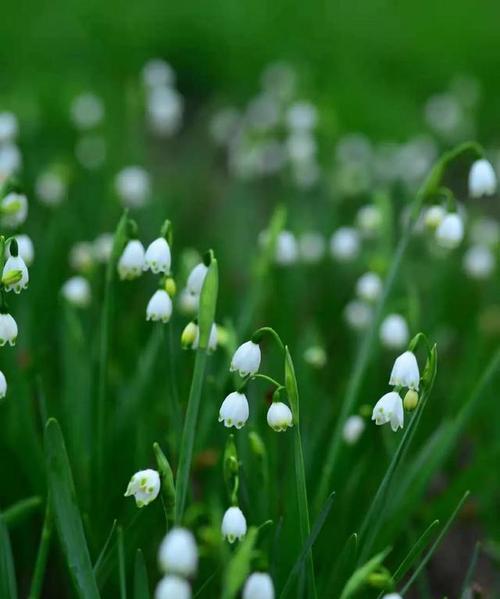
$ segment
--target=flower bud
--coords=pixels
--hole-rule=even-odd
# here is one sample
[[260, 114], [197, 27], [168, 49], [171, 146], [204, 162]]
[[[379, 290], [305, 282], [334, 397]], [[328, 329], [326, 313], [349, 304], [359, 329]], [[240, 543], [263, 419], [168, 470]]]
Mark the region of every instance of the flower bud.
[[170, 276], [165, 279], [164, 287], [169, 296], [172, 298], [175, 296], [177, 290], [175, 280], [173, 277]]
[[490, 162], [485, 159], [479, 159], [473, 163], [469, 173], [468, 183], [470, 197], [477, 198], [487, 195], [492, 195], [496, 192], [497, 181], [495, 172]]
[[289, 407], [284, 403], [277, 401], [273, 402], [268, 410], [267, 417], [267, 421], [270, 427], [277, 432], [281, 432], [286, 431], [287, 428], [293, 426], [293, 416]]
[[436, 242], [442, 247], [446, 249], [455, 249], [461, 242], [464, 235], [464, 226], [461, 217], [456, 213], [449, 213], [444, 218], [436, 231]]
[[155, 592], [155, 599], [191, 599], [192, 595], [189, 583], [177, 576], [173, 575], [167, 575], [157, 585]]
[[418, 393], [414, 389], [409, 389], [406, 394], [403, 401], [404, 409], [408, 411], [412, 411], [416, 409], [419, 399]]
[[269, 574], [260, 572], [255, 572], [248, 577], [245, 583], [242, 596], [242, 599], [274, 599], [275, 595], [273, 582]]
[[183, 331], [181, 335], [181, 347], [184, 349], [189, 349], [193, 348], [194, 343], [198, 334], [198, 326], [195, 322], [191, 321], [186, 326]]
[[356, 444], [363, 432], [365, 427], [365, 423], [362, 417], [357, 415], [351, 415], [346, 421], [343, 428], [342, 435], [344, 440], [348, 445], [352, 445]]

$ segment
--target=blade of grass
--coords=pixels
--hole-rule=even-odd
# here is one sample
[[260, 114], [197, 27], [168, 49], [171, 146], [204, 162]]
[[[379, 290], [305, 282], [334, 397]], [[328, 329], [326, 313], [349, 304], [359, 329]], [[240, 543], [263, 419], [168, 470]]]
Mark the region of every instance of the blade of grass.
[[47, 500], [44, 522], [37, 556], [30, 591], [27, 599], [39, 599], [42, 589], [52, 534], [53, 520], [49, 501]]
[[48, 419], [45, 431], [45, 447], [48, 482], [54, 519], [65, 558], [73, 583], [80, 599], [99, 599], [99, 593], [93, 571], [82, 522], [76, 499], [76, 494], [64, 440], [58, 422], [54, 419]]
[[377, 569], [391, 550], [391, 548], [387, 548], [372, 558], [366, 563], [354, 572], [347, 582], [340, 596], [340, 599], [348, 599], [353, 596], [364, 586], [369, 575]]
[[258, 531], [256, 527], [251, 527], [230, 561], [227, 567], [224, 577], [224, 582], [222, 595], [222, 599], [233, 599], [249, 574], [252, 555], [258, 535]]
[[145, 563], [143, 553], [141, 549], [137, 549], [134, 568], [134, 599], [147, 599], [150, 597], [148, 577]]
[[478, 557], [481, 549], [481, 545], [478, 541], [475, 546], [467, 571], [463, 584], [460, 596], [460, 599], [467, 599], [468, 595], [469, 588], [471, 584], [474, 574]]
[[19, 501], [7, 508], [2, 515], [4, 523], [8, 527], [12, 527], [21, 522], [26, 518], [39, 509], [39, 508], [43, 503], [41, 496], [34, 496]]
[[112, 526], [108, 535], [101, 551], [97, 559], [93, 568], [94, 574], [97, 580], [99, 580], [102, 565], [104, 562], [105, 557], [112, 540], [113, 535], [117, 526], [117, 520], [115, 519], [112, 524]]
[[127, 595], [126, 586], [125, 556], [124, 541], [123, 534], [123, 530], [122, 526], [118, 526], [117, 531], [117, 541], [118, 561], [119, 579], [120, 595], [120, 599], [126, 599]]
[[357, 550], [358, 546], [358, 537], [357, 533], [353, 533], [347, 540], [335, 563], [335, 565], [329, 578], [324, 588], [324, 593], [320, 596], [333, 596], [332, 593], [337, 593], [338, 588], [342, 582], [347, 576], [349, 565], [353, 568], [356, 561]]
[[428, 527], [414, 544], [406, 556], [396, 570], [393, 575], [394, 582], [397, 584], [404, 576], [411, 567], [431, 538], [434, 533], [434, 529], [439, 525], [439, 520], [435, 519]]
[[14, 564], [8, 531], [3, 519], [3, 517], [0, 513], [0, 597], [7, 599], [17, 599], [17, 588], [15, 575]]

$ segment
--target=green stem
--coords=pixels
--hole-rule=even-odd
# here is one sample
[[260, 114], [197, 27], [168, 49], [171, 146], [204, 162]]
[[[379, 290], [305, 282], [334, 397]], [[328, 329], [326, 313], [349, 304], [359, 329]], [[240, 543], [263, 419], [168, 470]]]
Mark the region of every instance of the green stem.
[[260, 379], [270, 383], [271, 384], [276, 387], [277, 390], [280, 390], [284, 388], [284, 386], [271, 377], [267, 375], [259, 373], [257, 373], [250, 378], [255, 379]]
[[177, 524], [181, 523], [185, 507], [194, 442], [202, 389], [204, 375], [207, 359], [207, 355], [206, 350], [199, 348], [196, 353], [193, 376], [190, 391], [180, 449], [179, 462], [176, 483], [176, 495], [175, 520]]
[[52, 532], [53, 523], [49, 500], [47, 499], [45, 515], [35, 567], [28, 599], [38, 599], [41, 593], [46, 567]]
[[174, 361], [174, 350], [173, 327], [172, 323], [168, 323], [168, 344], [167, 355], [169, 374], [170, 398], [172, 419], [173, 421], [173, 428], [175, 432], [176, 447], [177, 445], [178, 439], [177, 435], [180, 430], [182, 425], [178, 390], [176, 372]]
[[277, 332], [271, 327], [262, 327], [257, 330], [252, 336], [252, 340], [255, 339], [257, 343], [263, 335], [267, 333], [271, 335], [274, 338], [283, 353], [285, 351], [285, 347], [281, 338]]

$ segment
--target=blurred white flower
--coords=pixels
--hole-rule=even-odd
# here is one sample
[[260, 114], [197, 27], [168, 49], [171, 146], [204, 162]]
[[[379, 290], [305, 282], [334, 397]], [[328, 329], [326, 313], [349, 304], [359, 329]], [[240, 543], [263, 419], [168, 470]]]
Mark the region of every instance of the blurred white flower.
[[25, 222], [28, 214], [28, 203], [26, 195], [14, 192], [10, 192], [1, 200], [0, 205], [1, 224], [9, 228], [16, 228]]
[[414, 353], [410, 351], [407, 351], [396, 358], [391, 373], [389, 383], [390, 385], [395, 386], [406, 387], [413, 390], [418, 391], [420, 379], [420, 374], [418, 364]]
[[480, 280], [488, 279], [494, 270], [496, 262], [495, 256], [489, 247], [482, 245], [472, 245], [466, 252], [463, 259], [463, 265], [466, 273], [469, 277]]
[[275, 254], [275, 260], [277, 264], [284, 266], [294, 264], [298, 258], [298, 249], [297, 240], [292, 232], [284, 230], [278, 234], [276, 241]]
[[305, 350], [303, 355], [304, 359], [307, 363], [315, 368], [320, 368], [324, 367], [327, 361], [326, 351], [320, 345], [314, 345], [309, 347]]
[[334, 232], [330, 240], [330, 248], [332, 256], [339, 261], [346, 262], [350, 261], [356, 258], [360, 250], [360, 242], [358, 233], [353, 227], [341, 227]]
[[275, 595], [273, 582], [269, 574], [261, 572], [253, 572], [247, 579], [243, 588], [242, 599], [274, 599]]
[[386, 348], [393, 349], [400, 349], [407, 345], [409, 338], [409, 332], [407, 323], [403, 316], [396, 314], [389, 314], [382, 322], [380, 326], [379, 334], [381, 342]]
[[182, 96], [173, 88], [166, 86], [156, 87], [151, 90], [147, 100], [147, 114], [150, 127], [155, 134], [162, 136], [170, 136], [176, 134], [182, 123], [184, 104]]
[[170, 320], [172, 313], [172, 302], [168, 293], [163, 289], [158, 289], [149, 300], [146, 311], [146, 320], [155, 322], [160, 321], [166, 323]]
[[59, 204], [64, 200], [67, 186], [63, 178], [58, 173], [48, 170], [38, 176], [35, 182], [35, 193], [40, 202], [48, 206], [54, 206]]
[[164, 86], [170, 86], [175, 84], [175, 73], [171, 66], [165, 61], [159, 58], [154, 58], [146, 62], [142, 70], [142, 76], [143, 82], [146, 87], [152, 88]]
[[353, 415], [348, 417], [344, 425], [342, 434], [344, 440], [347, 444], [352, 445], [356, 444], [363, 432], [365, 428], [365, 424], [364, 420], [361, 416], [357, 415]]
[[356, 225], [364, 237], [370, 238], [376, 235], [380, 230], [382, 223], [382, 215], [380, 210], [375, 204], [369, 204], [361, 207], [358, 211], [356, 217]]
[[142, 471], [139, 471], [132, 476], [124, 496], [134, 496], [138, 508], [142, 508], [152, 502], [158, 496], [160, 489], [160, 478], [157, 471], [151, 469], [147, 469]]
[[142, 243], [136, 239], [132, 239], [127, 243], [119, 260], [117, 267], [119, 275], [122, 280], [130, 280], [139, 277], [143, 272], [145, 252]]
[[174, 527], [167, 534], [160, 545], [159, 550], [158, 558], [161, 570], [166, 573], [171, 573], [186, 577], [190, 577], [196, 574], [198, 562], [198, 552], [196, 542], [192, 533], [187, 529], [178, 527]]
[[300, 101], [292, 104], [288, 109], [286, 115], [286, 121], [288, 126], [291, 130], [300, 131], [304, 130], [307, 131], [314, 129], [316, 127], [318, 115], [317, 114], [317, 110], [315, 106], [309, 102], [305, 101]]
[[347, 323], [352, 329], [359, 331], [366, 329], [372, 319], [372, 309], [366, 302], [358, 300], [351, 300], [346, 306], [344, 310], [344, 316]]
[[[215, 351], [217, 348], [218, 338], [217, 325], [214, 323], [211, 328], [208, 343], [208, 348], [207, 346], [208, 351]], [[197, 349], [199, 345], [199, 328], [196, 324], [196, 334], [192, 346], [193, 349]]]
[[392, 391], [384, 395], [376, 404], [373, 410], [372, 418], [378, 426], [390, 422], [391, 428], [395, 432], [404, 425], [404, 415], [403, 402], [400, 396], [397, 392]]
[[171, 255], [170, 248], [165, 238], [159, 237], [150, 244], [146, 250], [145, 257], [144, 270], [150, 269], [154, 273], [164, 273], [168, 274], [170, 272], [171, 260]]
[[197, 312], [199, 303], [199, 296], [190, 293], [188, 289], [184, 288], [180, 293], [177, 299], [180, 311], [184, 314], [190, 316], [194, 315]]
[[321, 260], [324, 256], [326, 243], [324, 238], [319, 232], [313, 231], [308, 231], [301, 234], [298, 241], [299, 251], [301, 260], [306, 263], [315, 263]]
[[17, 118], [15, 114], [11, 112], [0, 112], [0, 144], [4, 144], [15, 141], [17, 137], [18, 133], [18, 123]]
[[96, 95], [92, 93], [83, 93], [75, 98], [71, 105], [70, 111], [72, 120], [76, 127], [82, 130], [87, 130], [95, 127], [100, 124], [104, 117], [104, 106], [102, 100]]
[[280, 119], [280, 108], [279, 104], [271, 94], [262, 93], [254, 98], [248, 104], [244, 118], [247, 125], [252, 129], [256, 129], [260, 131], [267, 131], [275, 127], [278, 123]]
[[248, 419], [249, 415], [249, 408], [248, 401], [244, 393], [232, 392], [224, 400], [219, 411], [219, 422], [224, 422], [224, 426], [228, 428], [233, 426], [238, 429], [242, 428]]
[[240, 114], [235, 108], [229, 107], [221, 110], [214, 114], [210, 122], [210, 133], [214, 141], [219, 145], [228, 145], [230, 142], [236, 134], [239, 126]]
[[447, 139], [454, 140], [460, 137], [464, 129], [465, 121], [465, 117], [463, 109], [458, 100], [455, 96], [449, 93], [445, 93], [435, 95], [430, 97], [425, 106], [425, 117], [428, 124], [434, 131]]
[[287, 101], [292, 97], [295, 91], [297, 81], [297, 77], [293, 68], [288, 64], [284, 62], [275, 62], [268, 65], [264, 70], [262, 74], [261, 81], [263, 89], [280, 101]]
[[231, 360], [230, 371], [238, 371], [241, 377], [252, 376], [258, 372], [261, 361], [261, 351], [259, 345], [250, 340], [244, 343], [237, 348]]
[[191, 599], [192, 595], [189, 583], [183, 579], [175, 575], [166, 575], [157, 585], [155, 592], [155, 599]]
[[[27, 288], [29, 281], [29, 275], [27, 267], [24, 261], [20, 255], [14, 256], [10, 256], [5, 262], [2, 273], [2, 278], [4, 282], [4, 287], [7, 292], [12, 290], [17, 294], [21, 292], [22, 290]], [[8, 274], [16, 271], [21, 272], [21, 278], [13, 282], [7, 282]]]
[[437, 229], [443, 220], [446, 215], [446, 211], [444, 207], [440, 205], [433, 205], [425, 209], [424, 214], [423, 220], [424, 224], [428, 229], [433, 230]]
[[315, 139], [309, 131], [303, 130], [297, 130], [290, 133], [286, 141], [286, 147], [289, 158], [292, 162], [299, 163], [309, 162], [315, 157], [317, 150], [317, 144]]
[[18, 329], [17, 324], [15, 320], [10, 314], [6, 313], [0, 313], [0, 347], [3, 347], [7, 342], [10, 346], [14, 346], [16, 342], [18, 334]]
[[107, 154], [107, 148], [106, 141], [102, 135], [91, 133], [86, 133], [80, 137], [75, 146], [75, 155], [79, 163], [85, 168], [89, 170], [96, 170], [103, 166], [106, 160]]
[[292, 165], [292, 177], [295, 185], [301, 189], [309, 189], [318, 183], [321, 173], [320, 168], [314, 157], [300, 162], [294, 162]]
[[89, 305], [91, 298], [91, 291], [89, 282], [83, 276], [74, 276], [67, 280], [62, 287], [62, 295], [68, 302], [78, 307], [83, 308]]
[[84, 241], [82, 242], [78, 242], [74, 244], [70, 251], [69, 258], [69, 262], [72, 268], [80, 272], [87, 272], [94, 266], [94, 252], [92, 244], [89, 242]]
[[383, 288], [383, 282], [379, 275], [373, 272], [367, 272], [359, 278], [356, 284], [356, 292], [359, 298], [367, 302], [375, 302], [381, 295]]
[[139, 208], [144, 206], [147, 202], [150, 196], [151, 190], [151, 182], [149, 173], [143, 168], [139, 166], [128, 166], [123, 169], [116, 175], [115, 182], [115, 190], [123, 205], [130, 208]]
[[101, 263], [107, 263], [111, 256], [113, 247], [114, 239], [114, 235], [111, 233], [102, 233], [94, 240], [93, 245], [93, 253], [96, 259]]
[[495, 172], [490, 162], [485, 159], [479, 159], [473, 163], [469, 173], [468, 183], [469, 191], [469, 195], [474, 198], [479, 198], [486, 195], [492, 195], [495, 193], [497, 185], [497, 180]]
[[239, 507], [234, 506], [227, 509], [223, 517], [221, 528], [222, 535], [229, 543], [233, 543], [236, 539], [241, 540], [246, 535], [247, 529], [247, 525], [245, 517]]
[[488, 217], [481, 217], [472, 224], [470, 232], [470, 239], [476, 244], [488, 245], [489, 246], [494, 247], [500, 244], [500, 224], [495, 219]]
[[[13, 237], [17, 241], [18, 247], [18, 253], [24, 261], [27, 266], [29, 266], [33, 263], [34, 257], [34, 247], [31, 239], [28, 235], [21, 234]], [[6, 256], [8, 257], [12, 256], [8, 245], [6, 248]]]
[[18, 171], [22, 165], [22, 157], [19, 149], [14, 143], [7, 143], [0, 146], [0, 182]]
[[208, 271], [208, 267], [202, 262], [196, 265], [191, 271], [188, 277], [186, 285], [187, 288], [190, 293], [196, 296], [200, 296], [205, 278]]
[[401, 595], [397, 593], [392, 593], [388, 594], [385, 594], [382, 599], [403, 599]]
[[289, 407], [285, 404], [281, 402], [277, 402], [273, 401], [268, 410], [267, 415], [267, 422], [270, 427], [277, 432], [281, 432], [286, 431], [287, 428], [293, 426], [293, 416]]
[[442, 247], [448, 249], [453, 249], [459, 246], [464, 236], [464, 227], [462, 219], [458, 213], [448, 213], [444, 218], [436, 231], [436, 242]]
[[7, 387], [7, 382], [3, 372], [0, 371], [0, 399], [2, 399], [6, 396], [8, 385]]

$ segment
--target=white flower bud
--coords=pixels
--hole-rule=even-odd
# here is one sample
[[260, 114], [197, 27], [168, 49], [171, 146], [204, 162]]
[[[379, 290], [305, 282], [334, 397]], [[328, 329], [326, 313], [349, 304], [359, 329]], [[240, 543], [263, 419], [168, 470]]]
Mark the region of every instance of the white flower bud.
[[446, 215], [446, 211], [444, 207], [440, 205], [433, 205], [425, 209], [423, 219], [424, 224], [428, 229], [435, 230], [437, 229], [443, 220]]
[[143, 273], [145, 253], [142, 243], [138, 239], [133, 239], [128, 242], [123, 251], [118, 263], [118, 272], [121, 280], [130, 280], [138, 277]]
[[350, 445], [354, 445], [359, 439], [364, 430], [365, 426], [364, 420], [361, 416], [357, 415], [353, 415], [348, 417], [344, 425], [342, 435], [345, 442]]
[[78, 307], [83, 308], [89, 305], [91, 298], [91, 291], [89, 283], [83, 276], [74, 276], [67, 280], [62, 287], [62, 295], [68, 302]]
[[[34, 248], [33, 243], [29, 236], [24, 234], [21, 234], [14, 237], [17, 242], [18, 246], [18, 254], [23, 260], [26, 266], [30, 266], [33, 262], [34, 258]], [[11, 255], [9, 247], [10, 243], [6, 248], [6, 256], [10, 257]]]
[[344, 310], [344, 317], [348, 325], [354, 330], [361, 331], [367, 328], [372, 319], [372, 310], [370, 306], [364, 302], [359, 300], [351, 300], [346, 306]]
[[16, 228], [25, 222], [28, 212], [28, 203], [25, 195], [14, 192], [10, 192], [0, 201], [0, 206], [1, 224], [9, 228]]
[[277, 264], [284, 266], [293, 264], [297, 261], [298, 255], [298, 247], [296, 237], [289, 231], [284, 230], [280, 232], [276, 240], [275, 255], [275, 260]]
[[194, 295], [199, 296], [201, 292], [206, 275], [208, 271], [208, 267], [203, 263], [201, 262], [194, 267], [190, 273], [186, 285], [189, 292]]
[[0, 399], [2, 399], [6, 396], [7, 390], [7, 382], [3, 372], [0, 371]]
[[10, 314], [6, 313], [0, 313], [0, 347], [4, 346], [7, 342], [11, 346], [15, 345], [18, 333], [18, 329], [17, 324], [15, 320]]
[[339, 261], [347, 262], [356, 258], [360, 250], [359, 234], [354, 228], [348, 227], [341, 227], [334, 232], [330, 240], [330, 248], [332, 256]]
[[396, 358], [390, 376], [389, 385], [396, 386], [406, 387], [413, 390], [418, 391], [420, 379], [420, 374], [418, 364], [414, 353], [410, 351], [407, 351]]
[[248, 577], [245, 583], [242, 596], [242, 599], [274, 599], [275, 595], [273, 582], [269, 574], [260, 572], [255, 572]]
[[158, 289], [149, 300], [146, 311], [146, 320], [151, 321], [159, 321], [166, 323], [170, 320], [172, 313], [172, 302], [170, 297], [164, 289]]
[[393, 349], [400, 349], [408, 344], [409, 332], [406, 320], [400, 314], [389, 314], [382, 322], [380, 326], [379, 334], [381, 342], [386, 348]]
[[151, 193], [151, 183], [150, 176], [146, 170], [139, 166], [130, 166], [123, 169], [116, 175], [115, 182], [115, 189], [117, 194], [125, 207], [134, 208], [139, 208], [145, 205]]
[[373, 409], [372, 418], [378, 426], [389, 422], [393, 431], [396, 432], [399, 428], [403, 428], [404, 422], [404, 415], [403, 402], [399, 394], [393, 391], [386, 394], [380, 399], [378, 401]]
[[323, 237], [319, 232], [311, 231], [302, 234], [299, 239], [299, 251], [302, 261], [309, 264], [313, 264], [318, 262], [323, 258], [325, 251], [325, 241]]
[[444, 218], [436, 231], [436, 242], [442, 247], [448, 249], [455, 249], [461, 242], [464, 235], [464, 228], [462, 218], [456, 213], [449, 213]]
[[466, 273], [469, 277], [480, 280], [488, 279], [492, 273], [495, 267], [495, 256], [489, 247], [482, 245], [475, 245], [470, 247], [464, 255], [463, 264]]
[[285, 404], [281, 402], [273, 402], [269, 408], [267, 414], [267, 422], [270, 427], [277, 432], [281, 432], [286, 431], [287, 428], [293, 426], [293, 416], [289, 407]]
[[363, 300], [370, 302], [375, 302], [379, 298], [383, 288], [382, 280], [379, 275], [373, 272], [367, 272], [358, 279], [356, 286], [356, 294]]
[[192, 533], [185, 528], [175, 527], [167, 534], [160, 545], [158, 558], [160, 566], [163, 572], [176, 574], [185, 577], [190, 577], [196, 574], [198, 562], [198, 552], [195, 539]]
[[478, 198], [487, 195], [492, 195], [495, 193], [497, 185], [497, 181], [495, 172], [490, 162], [485, 159], [479, 159], [473, 163], [469, 173], [468, 185], [469, 189], [469, 195], [474, 198]]
[[219, 412], [219, 422], [224, 422], [224, 426], [229, 428], [233, 426], [238, 429], [242, 428], [248, 419], [249, 415], [249, 408], [248, 401], [244, 393], [232, 392], [224, 399]]
[[189, 583], [177, 576], [173, 575], [167, 575], [157, 585], [155, 592], [155, 599], [191, 599], [192, 595]]
[[152, 272], [156, 274], [161, 272], [167, 274], [170, 272], [171, 260], [171, 254], [169, 246], [165, 238], [161, 237], [153, 241], [148, 247], [145, 254], [145, 261], [144, 270], [151, 269]]
[[124, 496], [129, 496], [134, 495], [137, 507], [141, 508], [149, 504], [158, 496], [160, 489], [160, 478], [157, 471], [149, 469], [137, 472], [133, 475], [129, 483]]
[[241, 540], [246, 535], [247, 529], [247, 525], [245, 517], [239, 507], [234, 506], [227, 509], [223, 517], [221, 528], [222, 535], [229, 543], [233, 543], [236, 539]]
[[237, 371], [243, 379], [250, 374], [252, 376], [258, 372], [261, 361], [261, 353], [260, 346], [252, 341], [247, 341], [238, 347], [233, 356], [231, 361], [230, 372]]
[[29, 274], [25, 263], [21, 256], [10, 256], [6, 261], [3, 268], [2, 277], [3, 279], [9, 272], [16, 271], [20, 271], [21, 275], [20, 279], [13, 283], [4, 283], [4, 287], [7, 292], [13, 290], [17, 295], [22, 290], [27, 288], [29, 280]]

